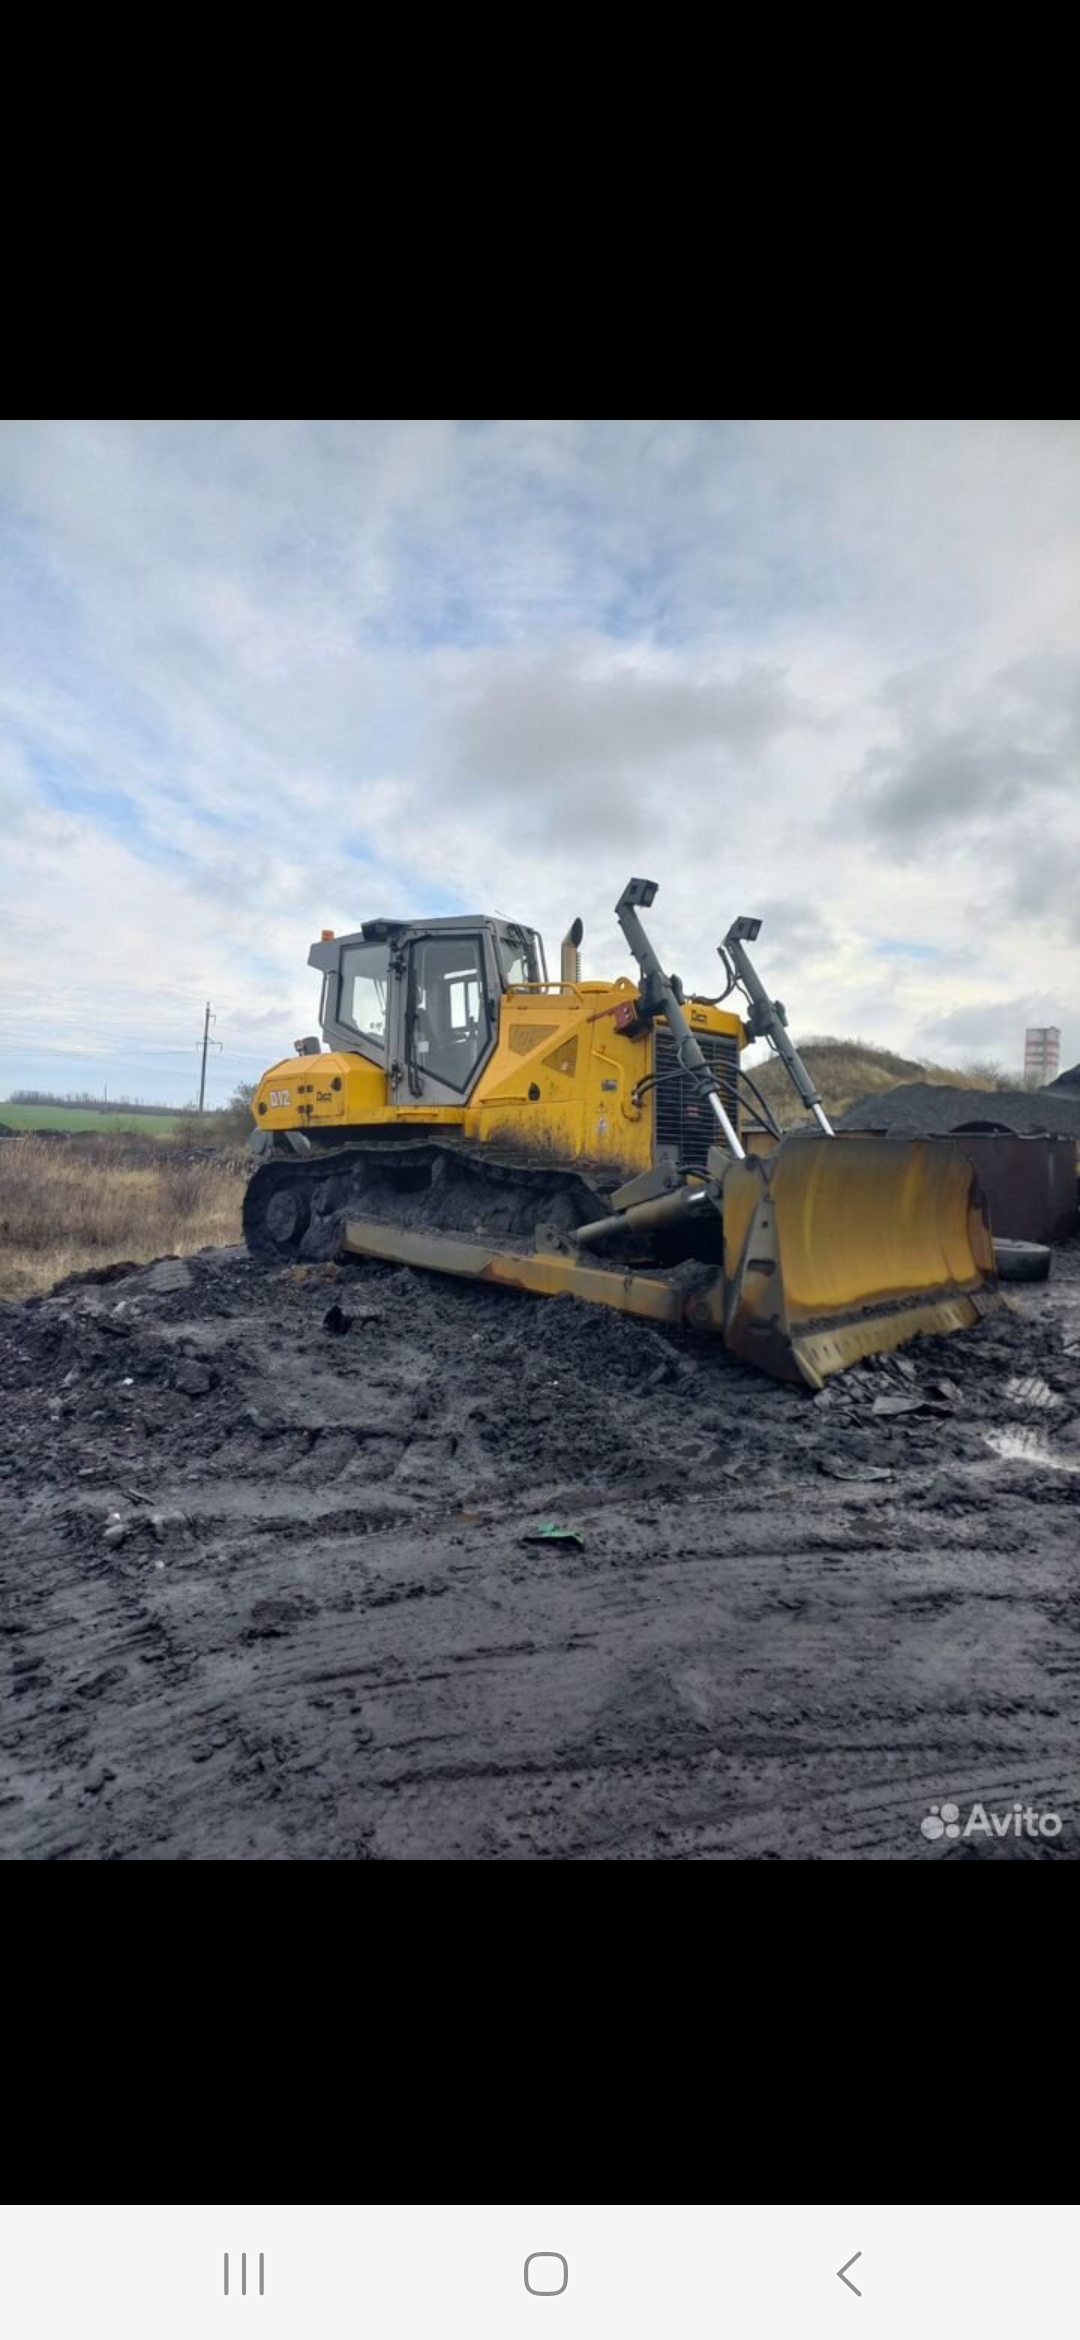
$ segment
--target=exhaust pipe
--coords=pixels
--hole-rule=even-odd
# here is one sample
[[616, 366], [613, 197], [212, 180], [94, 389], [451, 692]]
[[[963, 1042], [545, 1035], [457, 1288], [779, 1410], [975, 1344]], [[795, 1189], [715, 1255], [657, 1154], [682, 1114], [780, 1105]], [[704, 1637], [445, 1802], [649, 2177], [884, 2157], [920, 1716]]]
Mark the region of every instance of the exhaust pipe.
[[561, 980], [565, 983], [577, 984], [580, 980], [580, 946], [583, 936], [583, 923], [580, 917], [575, 919], [561, 945]]

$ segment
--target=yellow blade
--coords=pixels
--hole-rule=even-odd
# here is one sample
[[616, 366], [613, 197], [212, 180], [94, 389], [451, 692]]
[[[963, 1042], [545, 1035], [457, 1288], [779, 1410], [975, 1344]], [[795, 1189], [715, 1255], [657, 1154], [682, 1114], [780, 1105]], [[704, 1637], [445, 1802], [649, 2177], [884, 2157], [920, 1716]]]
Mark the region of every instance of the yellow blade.
[[727, 1345], [767, 1370], [820, 1387], [825, 1377], [866, 1355], [893, 1348], [923, 1332], [948, 1332], [972, 1324], [997, 1297], [988, 1215], [973, 1169], [959, 1146], [946, 1141], [797, 1137], [786, 1140], [770, 1158], [732, 1165], [723, 1178]]

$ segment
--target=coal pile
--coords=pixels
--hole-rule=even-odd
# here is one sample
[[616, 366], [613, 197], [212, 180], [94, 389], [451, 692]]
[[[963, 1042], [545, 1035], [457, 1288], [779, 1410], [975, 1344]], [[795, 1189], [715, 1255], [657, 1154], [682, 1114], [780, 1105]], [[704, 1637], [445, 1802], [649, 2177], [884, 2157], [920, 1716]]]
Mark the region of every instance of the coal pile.
[[1080, 1087], [1054, 1087], [1033, 1091], [982, 1092], [927, 1083], [913, 1083], [857, 1101], [837, 1123], [839, 1130], [856, 1130], [879, 1134], [912, 1136], [998, 1129], [1017, 1134], [1071, 1135], [1080, 1141]]

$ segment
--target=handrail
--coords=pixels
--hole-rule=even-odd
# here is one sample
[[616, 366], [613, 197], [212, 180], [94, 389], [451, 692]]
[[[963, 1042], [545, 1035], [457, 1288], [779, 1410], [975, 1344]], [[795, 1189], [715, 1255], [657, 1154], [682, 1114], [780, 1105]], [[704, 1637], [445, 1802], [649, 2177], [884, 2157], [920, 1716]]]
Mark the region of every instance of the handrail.
[[555, 991], [571, 991], [575, 997], [579, 994], [579, 985], [559, 980], [551, 980], [546, 982], [528, 983], [515, 983], [507, 988], [513, 993], [524, 992], [542, 994]]

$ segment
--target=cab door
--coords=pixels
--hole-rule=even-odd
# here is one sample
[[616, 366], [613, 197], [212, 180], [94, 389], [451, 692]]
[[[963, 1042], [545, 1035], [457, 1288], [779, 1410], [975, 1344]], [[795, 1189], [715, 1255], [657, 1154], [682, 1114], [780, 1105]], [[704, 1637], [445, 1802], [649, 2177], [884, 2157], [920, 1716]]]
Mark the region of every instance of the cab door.
[[500, 983], [492, 938], [485, 928], [469, 929], [445, 928], [418, 929], [403, 939], [401, 979], [395, 987], [396, 1031], [391, 1046], [392, 1101], [399, 1106], [461, 1105], [468, 1097], [497, 1040]]

